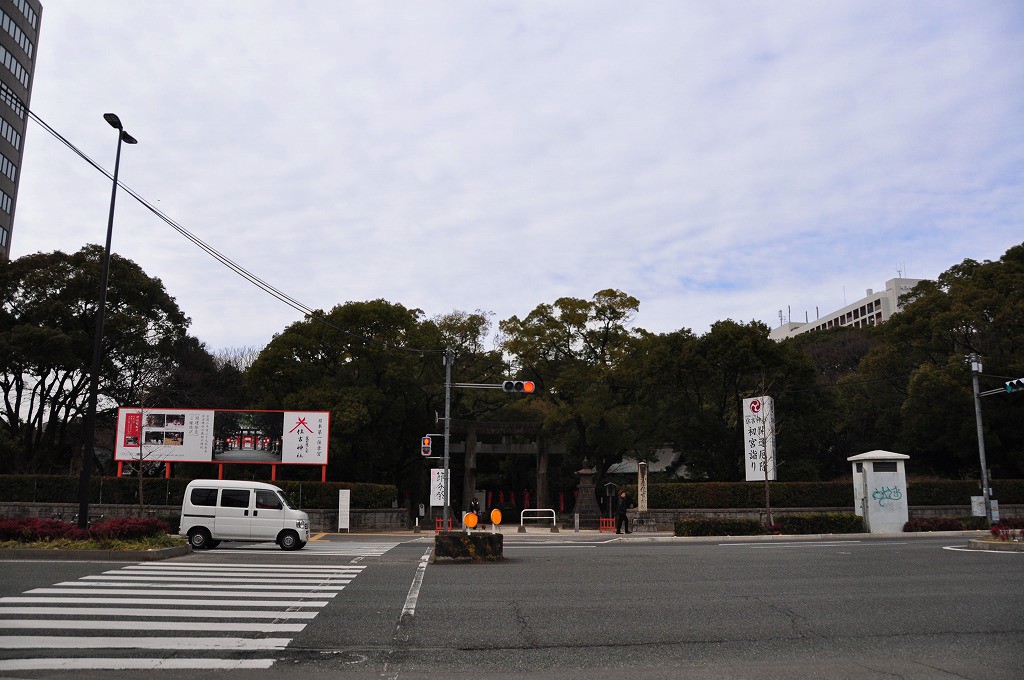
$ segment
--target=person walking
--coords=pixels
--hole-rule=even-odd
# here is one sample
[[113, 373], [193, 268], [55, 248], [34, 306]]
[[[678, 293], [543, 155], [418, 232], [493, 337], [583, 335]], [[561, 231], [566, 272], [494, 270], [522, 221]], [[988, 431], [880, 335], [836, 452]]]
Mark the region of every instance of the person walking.
[[616, 534], [621, 534], [624, 527], [626, 535], [632, 532], [629, 529], [629, 522], [627, 512], [630, 506], [629, 498], [626, 492], [622, 491], [619, 496], [617, 504]]

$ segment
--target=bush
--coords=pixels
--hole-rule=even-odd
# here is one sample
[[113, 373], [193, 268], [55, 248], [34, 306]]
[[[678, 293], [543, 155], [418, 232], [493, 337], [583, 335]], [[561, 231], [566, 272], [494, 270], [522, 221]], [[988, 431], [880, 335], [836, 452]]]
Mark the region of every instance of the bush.
[[782, 515], [775, 517], [775, 523], [774, 528], [784, 534], [794, 535], [805, 534], [829, 534], [864, 533], [864, 527], [863, 518], [851, 513], [820, 513], [816, 514], [792, 515]]
[[764, 526], [759, 520], [739, 518], [715, 518], [680, 519], [676, 521], [674, 535], [679, 536], [736, 536], [759, 535], [767, 533]]
[[36, 518], [9, 518], [0, 520], [0, 541], [14, 541], [27, 543], [40, 542], [47, 542], [64, 539], [73, 540], [86, 540], [89, 536], [87, 532], [60, 520], [48, 520]]
[[116, 518], [99, 523], [90, 527], [88, 533], [91, 538], [98, 540], [134, 540], [171, 533], [171, 527], [164, 521], [152, 518], [141, 519], [137, 518]]
[[942, 517], [940, 518], [913, 518], [906, 522], [903, 528], [903, 532], [957, 531], [972, 529], [987, 529], [987, 519], [983, 517]]

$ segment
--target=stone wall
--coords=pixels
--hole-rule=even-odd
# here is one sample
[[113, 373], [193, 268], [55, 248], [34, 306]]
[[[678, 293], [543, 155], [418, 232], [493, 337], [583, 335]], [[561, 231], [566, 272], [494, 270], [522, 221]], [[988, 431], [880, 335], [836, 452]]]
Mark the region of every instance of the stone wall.
[[[352, 509], [350, 513], [351, 532], [401, 531], [410, 528], [406, 510], [402, 508], [388, 509]], [[78, 510], [78, 503], [36, 503], [2, 502], [0, 506], [0, 517], [37, 517], [47, 519], [56, 518], [71, 522], [75, 520]], [[308, 509], [312, 533], [338, 532], [338, 510]], [[139, 516], [139, 507], [134, 505], [90, 504], [90, 515], [95, 522], [98, 518], [135, 517]], [[147, 517], [177, 518], [181, 511], [180, 506], [165, 506], [145, 505], [145, 512]]]

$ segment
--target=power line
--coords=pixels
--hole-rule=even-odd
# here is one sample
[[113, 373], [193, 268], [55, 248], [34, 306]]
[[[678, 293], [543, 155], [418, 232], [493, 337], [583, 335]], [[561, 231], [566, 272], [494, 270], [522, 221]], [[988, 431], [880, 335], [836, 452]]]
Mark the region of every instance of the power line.
[[[341, 333], [368, 344], [379, 346], [384, 349], [396, 349], [422, 355], [429, 354], [441, 354], [443, 350], [420, 349], [401, 346], [392, 346], [385, 342], [375, 338], [370, 338], [333, 324], [322, 314], [277, 288], [231, 259], [175, 221], [122, 181], [118, 180], [118, 186], [149, 211], [179, 234], [236, 274], [278, 300], [304, 315], [307, 319], [317, 321]], [[5, 93], [8, 101], [13, 100], [28, 113], [31, 119], [83, 160], [112, 181], [113, 175], [91, 158], [24, 104], [10, 93]]]

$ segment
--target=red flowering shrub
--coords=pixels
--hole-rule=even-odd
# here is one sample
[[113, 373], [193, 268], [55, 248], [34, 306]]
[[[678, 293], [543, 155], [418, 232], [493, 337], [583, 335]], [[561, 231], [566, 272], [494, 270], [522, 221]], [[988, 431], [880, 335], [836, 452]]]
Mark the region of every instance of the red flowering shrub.
[[93, 525], [89, 530], [89, 536], [97, 540], [132, 540], [171, 533], [171, 527], [162, 520], [151, 518], [140, 519], [136, 518], [115, 518]]
[[9, 518], [0, 520], [0, 540], [27, 542], [53, 541], [61, 539], [82, 540], [89, 538], [87, 533], [63, 521], [34, 518]]

